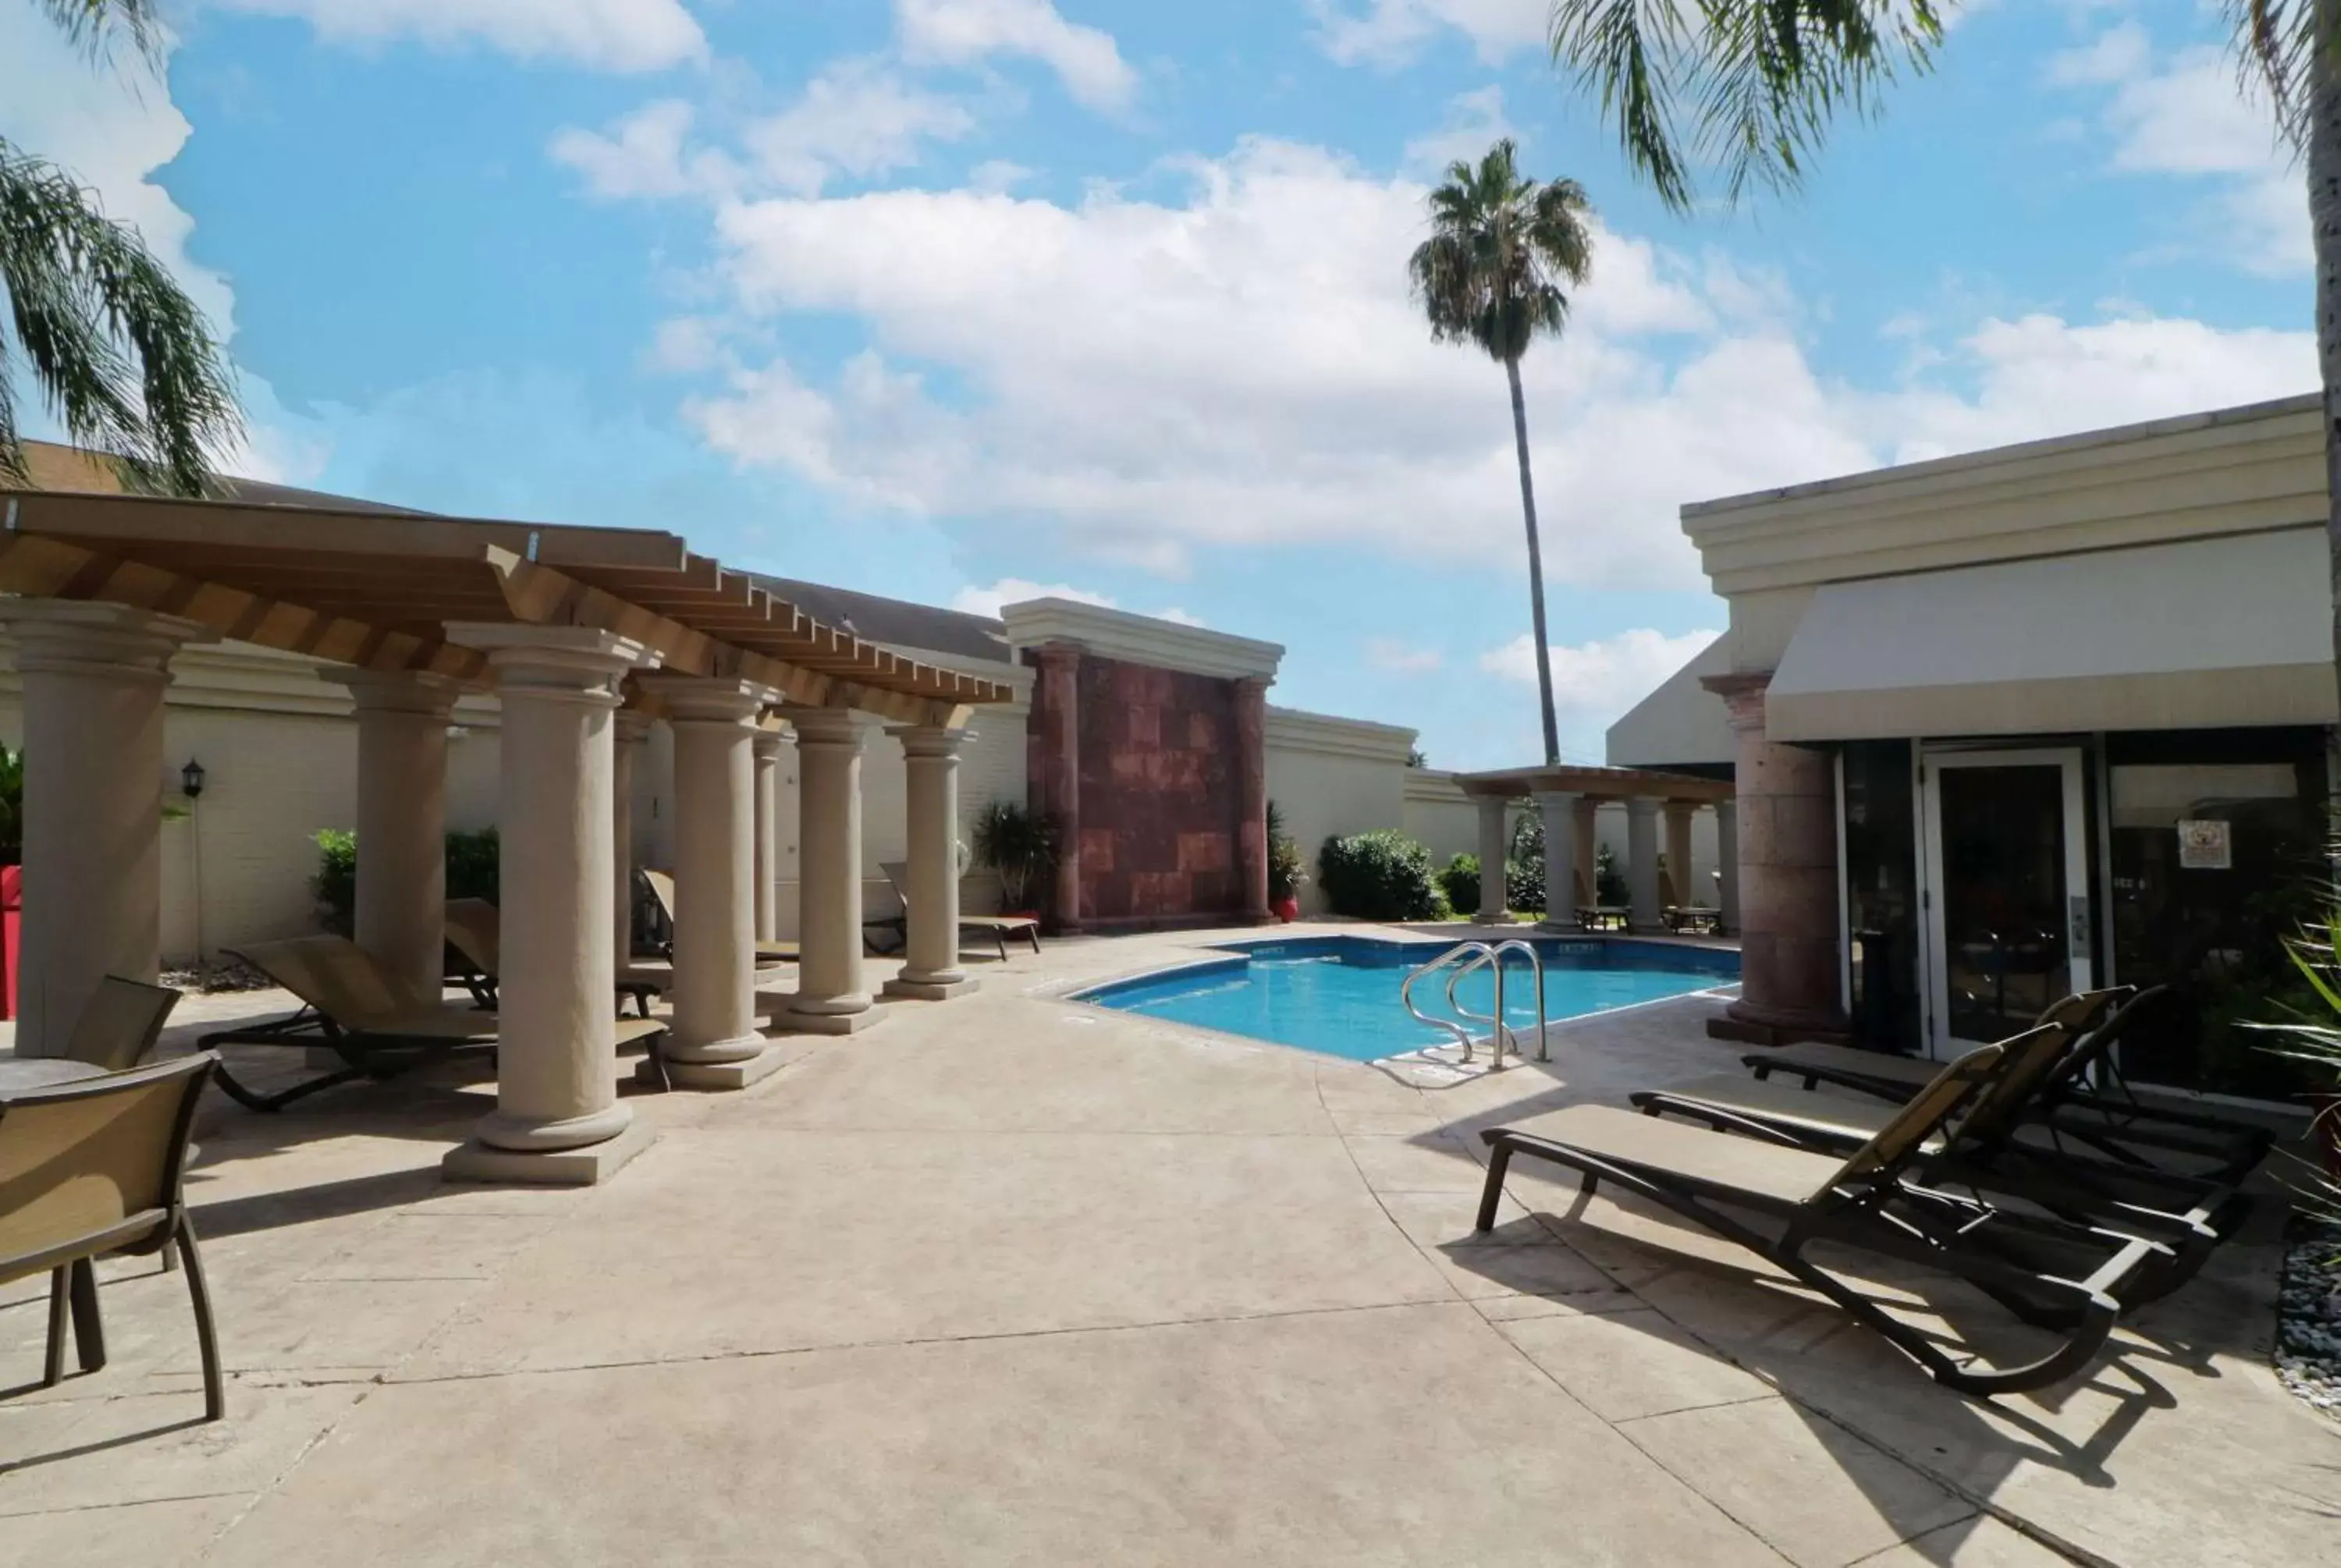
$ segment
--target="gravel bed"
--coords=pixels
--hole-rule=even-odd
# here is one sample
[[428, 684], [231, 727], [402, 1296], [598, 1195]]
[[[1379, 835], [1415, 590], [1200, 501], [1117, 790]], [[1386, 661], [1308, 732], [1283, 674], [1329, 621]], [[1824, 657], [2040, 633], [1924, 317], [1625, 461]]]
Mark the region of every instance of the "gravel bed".
[[242, 992], [271, 988], [274, 983], [256, 969], [236, 959], [220, 959], [200, 969], [182, 968], [165, 970], [160, 977], [161, 985], [194, 994]]
[[2279, 1379], [2294, 1394], [2329, 1416], [2341, 1421], [2341, 1228], [2304, 1221], [2287, 1249], [2279, 1294], [2279, 1315], [2275, 1364]]

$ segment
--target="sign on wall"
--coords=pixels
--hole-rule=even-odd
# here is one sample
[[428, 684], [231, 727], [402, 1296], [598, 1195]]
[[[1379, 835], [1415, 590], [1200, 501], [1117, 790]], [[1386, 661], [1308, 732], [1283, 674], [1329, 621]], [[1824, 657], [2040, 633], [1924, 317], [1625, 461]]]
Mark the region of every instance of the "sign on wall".
[[2231, 824], [2224, 820], [2182, 819], [2176, 824], [2179, 845], [2179, 865], [2184, 869], [2229, 869], [2232, 866]]

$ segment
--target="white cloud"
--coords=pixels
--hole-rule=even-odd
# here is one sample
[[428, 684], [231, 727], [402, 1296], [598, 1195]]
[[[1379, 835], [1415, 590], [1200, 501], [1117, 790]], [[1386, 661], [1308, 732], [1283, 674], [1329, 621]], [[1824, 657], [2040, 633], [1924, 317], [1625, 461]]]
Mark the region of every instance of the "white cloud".
[[2273, 113], [2263, 94], [2245, 88], [2231, 55], [2210, 46], [2187, 47], [2159, 60], [2145, 29], [2131, 20], [2108, 30], [2087, 45], [2052, 57], [2047, 73], [2051, 84], [2104, 93], [2098, 121], [2112, 143], [2109, 168], [2128, 174], [2180, 176], [2210, 183], [2213, 194], [2189, 214], [2187, 247], [2202, 249], [2199, 234], [2209, 233], [2218, 256], [2247, 271], [2276, 276], [2306, 272], [2314, 259], [2303, 176], [2277, 136]]
[[[1569, 754], [1599, 757], [1600, 732], [1718, 638], [1718, 630], [1703, 630], [1670, 636], [1646, 627], [1579, 644], [1553, 646], [1549, 650], [1556, 718], [1566, 737], [1576, 742], [1563, 749]], [[1478, 660], [1480, 670], [1533, 688], [1537, 680], [1532, 636], [1526, 633], [1483, 653]]]
[[651, 103], [613, 123], [605, 133], [568, 126], [556, 134], [548, 149], [554, 160], [581, 173], [591, 194], [606, 199], [660, 198], [728, 188], [737, 181], [737, 170], [723, 155], [705, 149], [686, 150], [686, 141], [695, 118], [692, 105], [677, 99]]
[[1378, 637], [1369, 639], [1365, 645], [1366, 659], [1370, 667], [1391, 673], [1418, 674], [1436, 671], [1444, 665], [1443, 655], [1436, 649], [1419, 648], [1396, 639]]
[[[954, 595], [951, 608], [966, 613], [999, 617], [1001, 606], [1050, 597], [1107, 609], [1121, 609], [1115, 597], [1065, 583], [1043, 583], [1021, 578], [1005, 577], [987, 585], [968, 585]], [[1202, 628], [1207, 622], [1180, 607], [1170, 606], [1148, 613], [1154, 619], [1189, 627]]]
[[1121, 57], [1112, 35], [1098, 28], [1068, 22], [1050, 0], [897, 0], [898, 34], [904, 56], [914, 64], [977, 65], [998, 54], [1031, 57], [1048, 65], [1071, 95], [1090, 107], [1109, 111], [1128, 105], [1136, 92], [1137, 75]]
[[1343, 0], [1310, 0], [1319, 24], [1318, 42], [1337, 63], [1396, 66], [1412, 60], [1440, 30], [1451, 28], [1468, 36], [1483, 64], [1498, 64], [1519, 51], [1541, 47], [1546, 42], [1550, 12], [1549, 0], [1367, 0], [1354, 10]]
[[830, 65], [810, 82], [799, 100], [787, 110], [751, 124], [742, 139], [760, 171], [780, 188], [802, 194], [817, 194], [831, 176], [840, 174], [864, 178], [915, 164], [924, 142], [958, 140], [975, 129], [974, 116], [959, 102], [907, 84], [897, 73], [872, 60], [842, 60]]
[[706, 58], [707, 42], [697, 23], [678, 0], [214, 0], [224, 8], [305, 20], [327, 41], [367, 46], [410, 39], [438, 48], [479, 44], [526, 60], [551, 58], [616, 73], [656, 70]]
[[1402, 153], [1402, 166], [1407, 172], [1429, 178], [1439, 177], [1456, 161], [1476, 162], [1499, 138], [1516, 134], [1505, 114], [1501, 86], [1492, 84], [1451, 97], [1441, 126], [1407, 142]]
[[[971, 191], [888, 190], [842, 199], [732, 203], [716, 214], [730, 307], [765, 326], [805, 313], [857, 320], [872, 343], [832, 375], [754, 354], [685, 411], [715, 448], [918, 516], [1051, 525], [1077, 554], [1175, 574], [1195, 548], [1330, 543], [1399, 555], [1516, 565], [1520, 552], [1517, 476], [1501, 372], [1478, 353], [1432, 343], [1407, 296], [1402, 261], [1421, 233], [1421, 185], [1368, 174], [1321, 149], [1257, 140], [1194, 167], [1184, 200], [1141, 201], [1101, 188], [1074, 205]], [[1523, 366], [1549, 571], [1562, 583], [1697, 588], [1703, 581], [1677, 521], [1682, 503], [1861, 470], [1900, 455], [1961, 450], [2291, 392], [2316, 385], [2310, 339], [2158, 319], [1972, 321], [1956, 337], [1925, 343], [1923, 376], [1888, 387], [1851, 387], [1817, 374], [1798, 342], [1793, 306], [1719, 261], [1697, 265], [1606, 232], [1566, 339], [1538, 347]]]

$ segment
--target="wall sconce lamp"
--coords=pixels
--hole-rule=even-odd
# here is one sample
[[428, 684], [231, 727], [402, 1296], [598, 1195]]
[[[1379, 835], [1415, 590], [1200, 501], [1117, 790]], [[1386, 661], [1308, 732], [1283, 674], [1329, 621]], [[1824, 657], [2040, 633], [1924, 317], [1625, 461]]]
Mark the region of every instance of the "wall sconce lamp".
[[205, 771], [199, 762], [191, 759], [182, 769], [183, 794], [191, 800], [200, 798], [204, 787]]

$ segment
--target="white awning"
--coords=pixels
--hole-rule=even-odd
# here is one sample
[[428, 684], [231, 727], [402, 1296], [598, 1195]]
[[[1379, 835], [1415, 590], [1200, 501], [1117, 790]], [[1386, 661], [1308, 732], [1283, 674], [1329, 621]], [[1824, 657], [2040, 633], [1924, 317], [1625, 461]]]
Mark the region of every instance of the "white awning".
[[1766, 733], [1772, 739], [1818, 740], [2335, 723], [2336, 712], [2328, 561], [2323, 530], [2291, 530], [1827, 585], [1817, 590], [1765, 694]]

